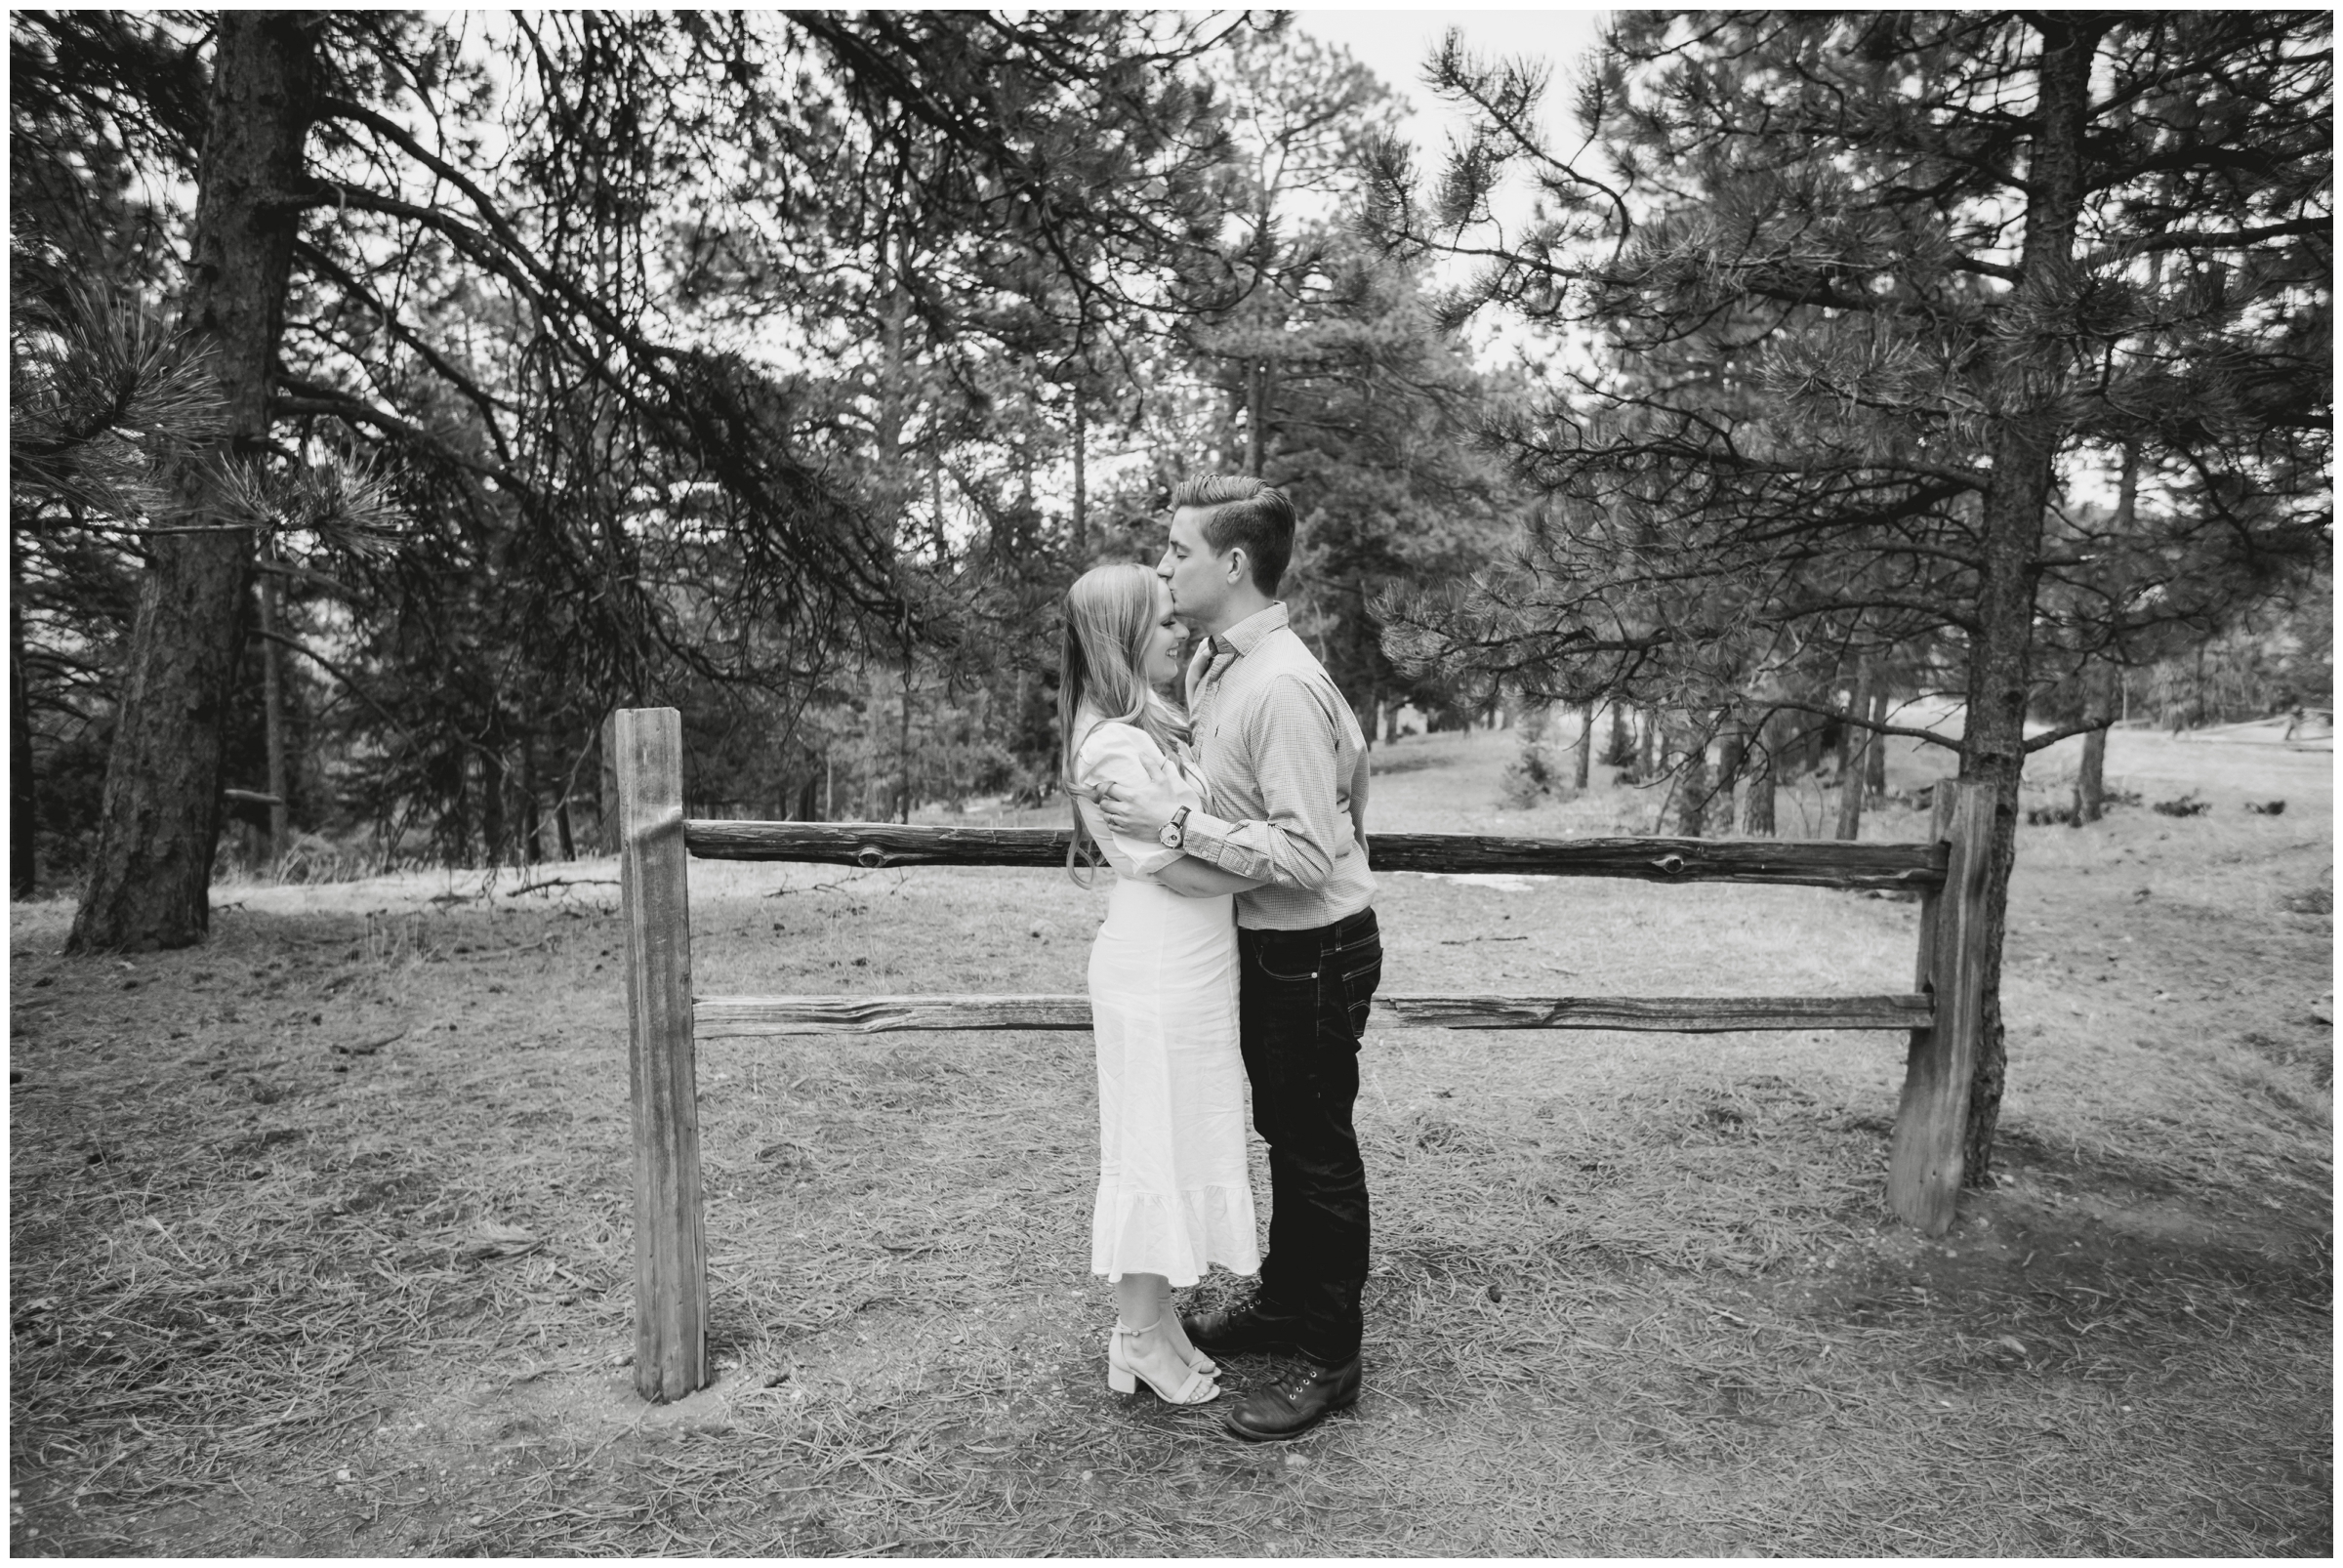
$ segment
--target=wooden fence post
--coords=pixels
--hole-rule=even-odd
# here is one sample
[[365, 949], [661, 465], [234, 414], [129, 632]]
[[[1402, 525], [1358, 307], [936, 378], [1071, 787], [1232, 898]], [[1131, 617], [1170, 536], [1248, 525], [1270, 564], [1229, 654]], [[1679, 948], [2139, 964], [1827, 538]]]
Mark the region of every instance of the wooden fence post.
[[1923, 893], [1918, 959], [1918, 988], [1933, 995], [1933, 1023], [1911, 1033], [1907, 1074], [1892, 1138], [1888, 1193], [1894, 1213], [1927, 1236], [1940, 1236], [1951, 1226], [1963, 1169], [1962, 1152], [1968, 1100], [1982, 1034], [1986, 911], [1982, 905], [1994, 805], [1990, 784], [1945, 779], [1935, 787], [1933, 837], [1950, 847], [1945, 883]]
[[634, 1159], [636, 1318], [635, 1385], [643, 1398], [660, 1404], [684, 1396], [705, 1383], [707, 1295], [690, 971], [686, 849], [683, 827], [680, 715], [673, 708], [618, 710], [608, 730], [619, 806], [622, 903], [625, 916]]

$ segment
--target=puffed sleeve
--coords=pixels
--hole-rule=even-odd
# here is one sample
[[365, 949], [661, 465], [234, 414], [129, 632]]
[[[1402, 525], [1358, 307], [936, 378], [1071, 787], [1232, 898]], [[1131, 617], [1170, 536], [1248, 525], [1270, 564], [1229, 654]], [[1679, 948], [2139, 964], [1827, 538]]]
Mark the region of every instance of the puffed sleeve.
[[[1153, 741], [1133, 724], [1101, 722], [1083, 742], [1077, 760], [1077, 781], [1091, 789], [1112, 781], [1134, 791], [1145, 786], [1151, 777], [1146, 763], [1151, 758], [1160, 768], [1170, 766]], [[1152, 841], [1116, 834], [1111, 837], [1115, 857], [1130, 865], [1139, 875], [1151, 875], [1180, 858], [1182, 852]], [[1086, 816], [1095, 827], [1099, 818]]]

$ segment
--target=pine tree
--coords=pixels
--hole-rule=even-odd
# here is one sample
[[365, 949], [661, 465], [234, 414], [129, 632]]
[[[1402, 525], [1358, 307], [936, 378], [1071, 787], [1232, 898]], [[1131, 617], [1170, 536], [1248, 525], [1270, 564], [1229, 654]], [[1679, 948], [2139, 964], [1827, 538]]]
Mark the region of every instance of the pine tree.
[[[11, 42], [59, 100], [103, 103], [135, 130], [112, 160], [51, 159], [47, 172], [191, 174], [197, 194], [179, 307], [188, 335], [215, 367], [229, 418], [224, 436], [176, 470], [165, 524], [148, 551], [124, 666], [92, 878], [71, 939], [81, 949], [184, 945], [204, 933], [227, 719], [239, 693], [257, 542], [272, 529], [286, 551], [268, 562], [351, 611], [358, 656], [272, 634], [382, 723], [390, 766], [453, 808], [450, 849], [506, 852], [511, 790], [549, 744], [576, 777], [597, 707], [695, 682], [805, 699], [834, 650], [913, 636], [898, 546], [899, 496], [843, 475], [804, 376], [741, 352], [675, 284], [690, 255], [691, 204], [753, 188], [760, 216], [820, 255], [843, 209], [888, 199], [817, 160], [851, 121], [874, 143], [927, 144], [925, 222], [960, 238], [940, 299], [997, 334], [1085, 336], [1157, 288], [1207, 220], [1194, 179], [1209, 105], [1176, 72], [1224, 23], [1164, 29], [1121, 13], [1077, 18], [571, 13], [487, 23], [507, 58], [501, 79], [469, 53], [464, 29], [404, 13], [229, 13], [217, 25], [167, 15], [146, 27], [19, 13]], [[288, 472], [337, 449], [393, 460], [404, 526], [393, 550], [342, 550], [281, 507]]]
[[[2024, 758], [2061, 734], [2025, 735], [2027, 711], [2048, 681], [2038, 622], [2055, 609], [2061, 646], [2105, 648], [2320, 565], [2328, 548], [2331, 80], [2327, 19], [2307, 13], [1805, 13], [1624, 15], [1578, 102], [1590, 148], [1565, 159], [1546, 150], [1533, 118], [1541, 73], [1442, 54], [1435, 74], [1482, 110], [1477, 133], [1425, 197], [1397, 152], [1383, 157], [1377, 227], [1401, 251], [1464, 250], [1486, 235], [1489, 194], [1512, 167], [1535, 172], [1545, 212], [1526, 236], [1480, 247], [1489, 259], [1453, 312], [1497, 306], [1593, 334], [1607, 372], [1500, 434], [1552, 507], [1529, 553], [1461, 603], [1421, 603], [1394, 635], [1395, 652], [1566, 697], [1624, 690], [1708, 712], [1830, 708], [1773, 681], [1819, 654], [1836, 665], [1890, 653], [1946, 671], [1965, 709], [1960, 772], [1994, 792], [1986, 1036], [1970, 1109], [1968, 1179], [1986, 1175], [2003, 1074], [1997, 958]], [[2061, 495], [2134, 451], [2160, 497], [2122, 533], [2081, 525]]]

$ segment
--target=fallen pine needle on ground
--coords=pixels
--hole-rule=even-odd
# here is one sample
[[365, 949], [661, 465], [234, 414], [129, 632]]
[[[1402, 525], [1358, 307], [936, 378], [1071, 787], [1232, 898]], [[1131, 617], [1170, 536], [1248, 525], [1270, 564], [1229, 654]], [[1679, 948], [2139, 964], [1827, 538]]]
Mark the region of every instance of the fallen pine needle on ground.
[[[64, 902], [12, 909], [11, 1547], [20, 1555], [2301, 1555], [2331, 1551], [2331, 792], [2326, 758], [2117, 730], [2108, 760], [2117, 786], [2208, 803], [2187, 818], [2126, 806], [2091, 828], [2024, 827], [2007, 950], [2008, 1084], [1994, 1173], [1941, 1242], [1914, 1237], [1882, 1205], [1904, 1041], [1866, 1034], [1678, 1036], [1371, 1029], [1358, 1112], [1377, 1214], [1364, 1400], [1300, 1442], [1258, 1450], [1221, 1436], [1217, 1412], [1114, 1397], [1102, 1378], [1111, 1304], [1085, 1269], [1096, 1121], [1087, 1035], [927, 1034], [714, 1041], [699, 1055], [716, 1382], [665, 1408], [635, 1398], [623, 940], [607, 860], [485, 889], [449, 876], [217, 890], [213, 940], [186, 953], [63, 959]], [[1915, 905], [1815, 889], [1395, 875], [1380, 889], [1388, 990], [1637, 995], [1882, 991], [1910, 983]], [[883, 872], [699, 863], [691, 873], [695, 984], [708, 992], [1077, 991], [1104, 894], [1033, 871]], [[1419, 736], [1377, 751], [1377, 828], [1538, 836], [1648, 833], [1657, 796], [1603, 782], [1582, 799], [1504, 810], [1500, 780], [1514, 735]], [[1884, 809], [1866, 837], [1916, 839], [1922, 816]], [[2029, 763], [2041, 802], [2057, 802], [2061, 747]], [[1945, 765], [1899, 749], [1891, 791]], [[1224, 1381], [1241, 1394], [1275, 1364], [1238, 1356]], [[1224, 1300], [1244, 1283], [1216, 1273], [1193, 1297]]]

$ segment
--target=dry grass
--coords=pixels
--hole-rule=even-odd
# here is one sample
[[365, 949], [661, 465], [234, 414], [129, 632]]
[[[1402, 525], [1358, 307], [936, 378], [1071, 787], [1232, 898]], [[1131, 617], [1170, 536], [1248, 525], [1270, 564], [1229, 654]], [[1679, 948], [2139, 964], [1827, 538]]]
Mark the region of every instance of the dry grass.
[[[1665, 1037], [1398, 1031], [1370, 1037], [1359, 1115], [1377, 1209], [1366, 1400], [1302, 1443], [1262, 1452], [1220, 1437], [1213, 1414], [1109, 1395], [1097, 1367], [1111, 1310], [1082, 1266], [1095, 1138], [1083, 1036], [951, 1035], [714, 1043], [701, 1061], [717, 1386], [664, 1410], [632, 1399], [624, 1038], [609, 887], [473, 897], [478, 882], [416, 876], [340, 887], [239, 888], [204, 951], [129, 961], [62, 961], [62, 906], [15, 909], [12, 1158], [12, 1544], [19, 1553], [994, 1555], [2323, 1554], [2331, 1543], [2329, 915], [2301, 910], [2330, 863], [2324, 773], [2228, 777], [2178, 743], [2118, 735], [2119, 777], [2166, 769], [2215, 803], [2208, 816], [2026, 830], [2010, 956], [2011, 1071], [2000, 1186], [1971, 1195], [1947, 1244], [1920, 1244], [1881, 1212], [1885, 1134], [1901, 1073], [1897, 1041], [1859, 1035]], [[1819, 891], [1390, 877], [1382, 894], [1392, 989], [1623, 992], [1894, 989], [1910, 977], [1912, 907]], [[1041, 873], [694, 869], [696, 980], [707, 990], [1076, 989], [1100, 897]], [[1377, 793], [1383, 827], [1541, 833], [1648, 830], [1653, 800], [1611, 789], [1523, 814], [1495, 808], [1509, 736], [1410, 741]], [[2281, 795], [2285, 817], [2248, 816], [2235, 803]]]

